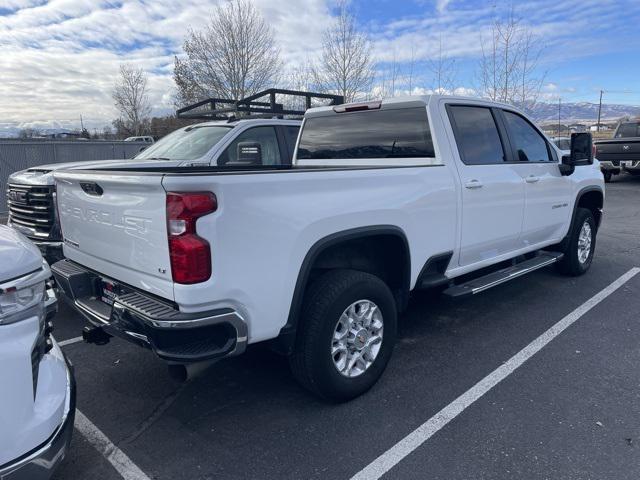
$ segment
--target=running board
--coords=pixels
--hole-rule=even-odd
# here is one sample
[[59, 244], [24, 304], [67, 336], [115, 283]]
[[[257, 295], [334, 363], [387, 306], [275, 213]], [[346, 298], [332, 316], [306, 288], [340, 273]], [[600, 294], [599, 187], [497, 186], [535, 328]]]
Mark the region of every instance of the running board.
[[536, 256], [528, 260], [523, 261], [514, 265], [471, 280], [462, 284], [453, 286], [442, 292], [446, 295], [457, 298], [476, 294], [488, 289], [519, 277], [536, 270], [557, 262], [562, 259], [563, 253], [555, 252], [542, 251]]

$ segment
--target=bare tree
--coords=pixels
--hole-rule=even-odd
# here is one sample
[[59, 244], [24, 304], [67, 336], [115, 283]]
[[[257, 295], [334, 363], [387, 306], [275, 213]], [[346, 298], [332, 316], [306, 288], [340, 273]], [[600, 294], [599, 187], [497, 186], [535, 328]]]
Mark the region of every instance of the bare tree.
[[345, 0], [340, 0], [339, 5], [339, 14], [334, 24], [323, 33], [323, 47], [320, 63], [315, 72], [316, 83], [325, 91], [331, 91], [344, 96], [346, 102], [353, 101], [362, 94], [369, 91], [374, 76], [370, 42], [365, 33], [358, 30], [355, 17], [349, 10]]
[[216, 7], [207, 27], [202, 31], [191, 30], [188, 34], [183, 46], [185, 58], [175, 57], [174, 78], [178, 91], [177, 104], [191, 103], [206, 97], [216, 97], [240, 99], [272, 86], [277, 81], [282, 65], [279, 48], [275, 43], [273, 31], [258, 11], [249, 0], [233, 0]]
[[380, 96], [384, 98], [393, 97], [396, 95], [396, 87], [402, 82], [401, 73], [401, 69], [394, 49], [392, 59], [387, 68], [382, 69], [381, 78]]
[[134, 135], [141, 135], [144, 123], [149, 115], [151, 110], [147, 92], [147, 77], [143, 70], [123, 63], [120, 67], [120, 77], [114, 87], [112, 94], [115, 104], [121, 115], [121, 120]]
[[40, 136], [40, 131], [34, 128], [28, 127], [24, 128], [19, 131], [18, 136], [21, 139], [25, 139], [32, 138]]
[[483, 95], [491, 99], [517, 105], [524, 109], [531, 108], [537, 100], [541, 90], [545, 75], [537, 76], [539, 61], [543, 48], [530, 29], [521, 23], [512, 12], [506, 20], [496, 20], [492, 26], [490, 39], [487, 46], [482, 38], [482, 57], [479, 64], [479, 74], [480, 88]]
[[305, 91], [312, 91], [315, 87], [314, 83], [315, 81], [315, 72], [316, 68], [311, 61], [307, 59], [303, 64], [299, 64], [297, 65], [286, 73], [284, 81], [285, 87], [292, 90]]
[[440, 35], [439, 39], [438, 50], [435, 57], [427, 62], [427, 67], [432, 75], [432, 83], [431, 88], [434, 92], [439, 94], [452, 93], [455, 86], [456, 68], [455, 59], [447, 57], [443, 52], [442, 43], [442, 36]]

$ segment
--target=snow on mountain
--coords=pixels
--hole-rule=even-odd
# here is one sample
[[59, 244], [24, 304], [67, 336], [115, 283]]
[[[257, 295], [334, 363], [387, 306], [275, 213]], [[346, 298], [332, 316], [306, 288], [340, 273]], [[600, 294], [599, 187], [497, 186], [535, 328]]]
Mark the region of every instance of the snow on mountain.
[[[581, 121], [596, 122], [598, 115], [598, 103], [577, 102], [575, 103], [562, 103], [560, 106], [560, 118], [563, 123], [569, 123], [575, 121]], [[626, 117], [640, 117], [640, 106], [612, 104], [602, 104], [601, 121], [614, 121]], [[542, 102], [535, 105], [529, 113], [537, 123], [558, 122], [558, 103], [544, 103]]]

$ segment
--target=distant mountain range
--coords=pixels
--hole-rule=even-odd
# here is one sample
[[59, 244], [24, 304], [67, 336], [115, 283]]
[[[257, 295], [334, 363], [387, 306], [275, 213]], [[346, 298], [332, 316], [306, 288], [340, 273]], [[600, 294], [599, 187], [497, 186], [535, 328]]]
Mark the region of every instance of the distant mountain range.
[[[568, 123], [581, 121], [596, 122], [598, 115], [598, 103], [580, 102], [578, 103], [562, 103], [560, 107], [560, 118], [562, 123]], [[602, 104], [601, 121], [614, 121], [624, 117], [640, 117], [640, 106], [613, 104]], [[530, 114], [537, 123], [549, 123], [558, 121], [558, 103], [541, 103], [535, 105]]]

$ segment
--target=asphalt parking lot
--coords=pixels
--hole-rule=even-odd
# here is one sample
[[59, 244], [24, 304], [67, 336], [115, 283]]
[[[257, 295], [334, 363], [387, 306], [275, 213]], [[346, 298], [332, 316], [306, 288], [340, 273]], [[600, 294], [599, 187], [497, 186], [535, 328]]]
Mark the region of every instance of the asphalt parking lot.
[[[300, 388], [290, 375], [286, 360], [258, 344], [243, 356], [221, 362], [183, 385], [169, 379], [165, 365], [148, 352], [116, 339], [101, 347], [76, 342], [62, 347], [74, 363], [78, 389], [79, 419], [72, 446], [55, 479], [239, 479], [256, 478], [305, 479], [312, 478], [349, 479], [360, 472], [360, 478], [411, 479], [494, 479], [498, 478], [603, 479], [638, 479], [640, 470], [640, 275], [633, 276], [581, 315], [573, 323], [447, 423], [380, 470], [366, 468], [395, 445], [454, 402], [551, 328], [634, 267], [640, 267], [640, 179], [623, 175], [607, 186], [606, 217], [597, 239], [596, 255], [590, 273], [580, 278], [565, 278], [549, 267], [466, 300], [450, 300], [433, 293], [416, 294], [400, 323], [399, 343], [385, 375], [370, 393], [345, 405], [331, 405], [320, 402]], [[55, 336], [59, 342], [79, 337], [83, 322], [63, 304], [56, 320]]]

